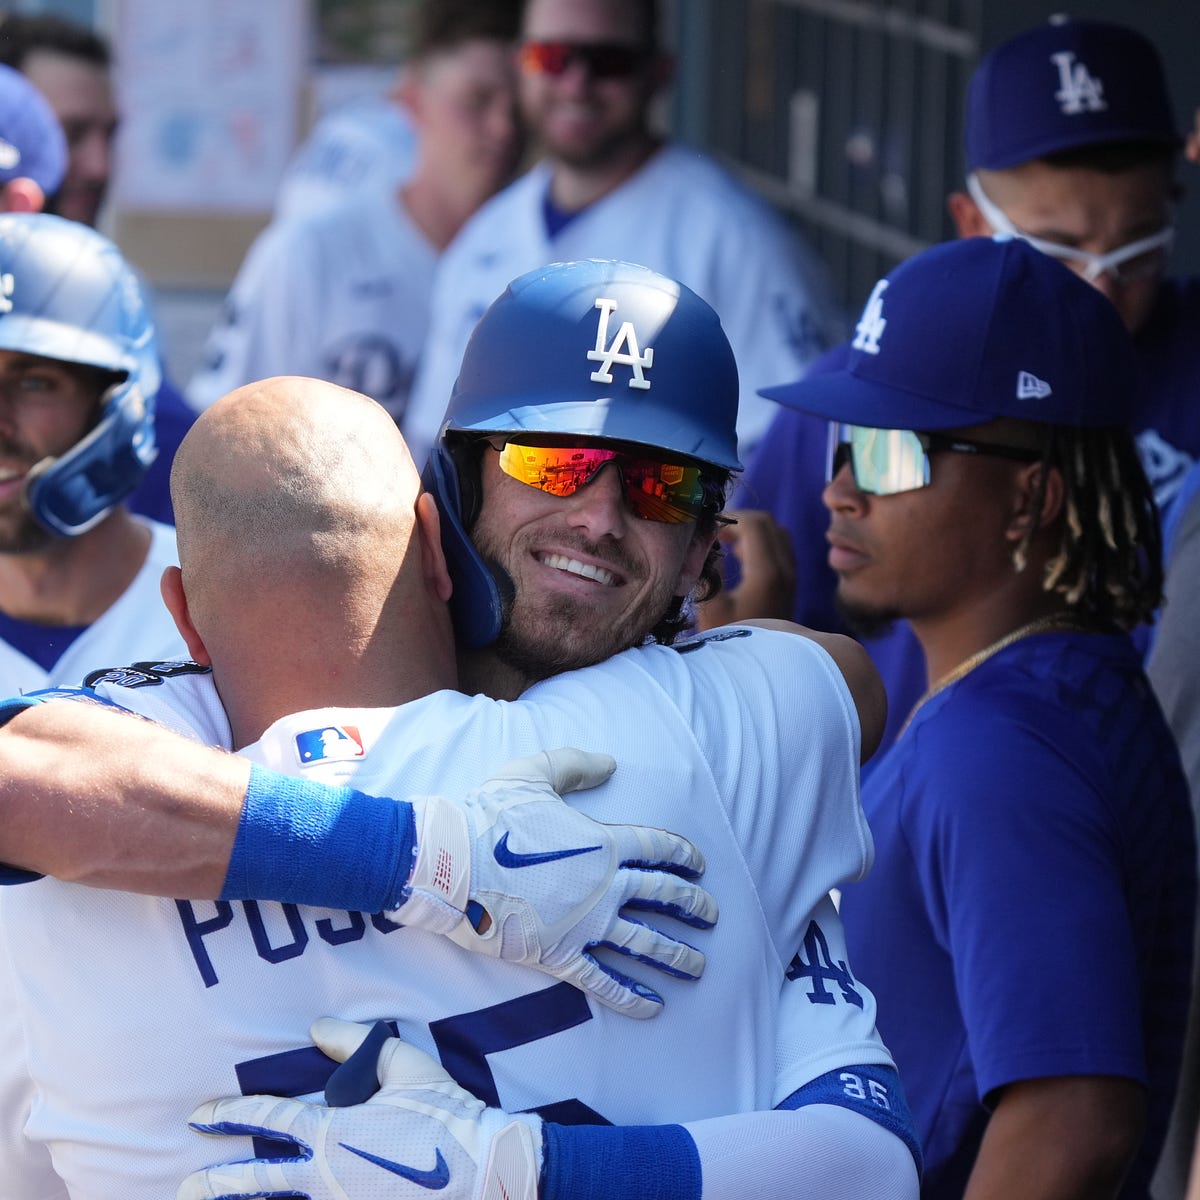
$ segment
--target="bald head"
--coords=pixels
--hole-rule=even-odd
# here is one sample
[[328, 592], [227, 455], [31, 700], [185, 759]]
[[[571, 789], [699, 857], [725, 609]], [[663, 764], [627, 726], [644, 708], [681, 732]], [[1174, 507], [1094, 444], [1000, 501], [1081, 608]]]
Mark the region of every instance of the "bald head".
[[186, 573], [193, 558], [209, 558], [215, 553], [240, 558], [251, 555], [261, 569], [318, 569], [379, 536], [395, 537], [410, 529], [419, 483], [417, 471], [399, 431], [383, 408], [363, 395], [316, 379], [279, 377], [248, 385], [225, 396], [199, 417], [179, 447], [170, 478], [181, 556]]
[[430, 548], [438, 539], [429, 526], [427, 497], [418, 521], [419, 475], [400, 433], [384, 409], [363, 395], [318, 380], [280, 376], [237, 389], [200, 414], [178, 449], [170, 475], [186, 613], [203, 653], [192, 653], [211, 662], [226, 709], [254, 736], [271, 719], [288, 711], [334, 704], [395, 704], [411, 697], [403, 690], [414, 678], [452, 687], [441, 667], [454, 659], [443, 598], [430, 583]]

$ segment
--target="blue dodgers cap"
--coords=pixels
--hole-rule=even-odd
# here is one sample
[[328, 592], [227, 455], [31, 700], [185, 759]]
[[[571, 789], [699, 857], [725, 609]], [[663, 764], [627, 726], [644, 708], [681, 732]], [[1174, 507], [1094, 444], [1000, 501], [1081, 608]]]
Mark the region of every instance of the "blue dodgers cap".
[[1182, 143], [1176, 127], [1161, 60], [1153, 44], [1138, 31], [1115, 23], [1057, 18], [1009, 39], [988, 53], [979, 63], [968, 86], [966, 121], [966, 158], [968, 170], [1008, 168], [1064, 151], [1105, 143], [1137, 141], [1177, 147]]
[[55, 193], [62, 183], [67, 163], [67, 149], [63, 131], [48, 102], [21, 73], [0, 63], [0, 183], [6, 183], [16, 178], [31, 178], [48, 195]]
[[1128, 424], [1135, 396], [1136, 369], [1133, 345], [1112, 303], [1058, 262], [1016, 238], [969, 238], [937, 245], [904, 262], [876, 284], [860, 318], [844, 368], [761, 390], [760, 394], [794, 408], [839, 422], [873, 427], [931, 430], [967, 427], [1003, 417], [1068, 426], [1109, 427]]

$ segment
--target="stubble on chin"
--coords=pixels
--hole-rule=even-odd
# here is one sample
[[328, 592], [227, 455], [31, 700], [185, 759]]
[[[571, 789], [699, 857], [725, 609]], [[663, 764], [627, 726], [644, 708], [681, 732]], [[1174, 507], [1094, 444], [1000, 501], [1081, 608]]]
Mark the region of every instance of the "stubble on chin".
[[894, 611], [880, 608], [875, 608], [845, 599], [840, 593], [835, 598], [836, 609], [848, 630], [858, 638], [874, 638], [884, 636], [891, 632], [900, 615]]

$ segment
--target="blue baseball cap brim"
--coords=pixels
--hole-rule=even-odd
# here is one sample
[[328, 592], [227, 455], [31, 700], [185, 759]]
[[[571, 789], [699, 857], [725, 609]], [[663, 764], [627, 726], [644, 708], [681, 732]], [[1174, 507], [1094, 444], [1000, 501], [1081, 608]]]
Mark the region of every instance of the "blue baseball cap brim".
[[1005, 417], [1048, 424], [1084, 427], [1117, 427], [1129, 423], [1136, 394], [1136, 366], [1132, 343], [1112, 303], [1058, 262], [1015, 238], [970, 238], [937, 245], [909, 259], [875, 285], [843, 367], [759, 391], [761, 395], [794, 408], [835, 421], [876, 427], [927, 430], [962, 428]]

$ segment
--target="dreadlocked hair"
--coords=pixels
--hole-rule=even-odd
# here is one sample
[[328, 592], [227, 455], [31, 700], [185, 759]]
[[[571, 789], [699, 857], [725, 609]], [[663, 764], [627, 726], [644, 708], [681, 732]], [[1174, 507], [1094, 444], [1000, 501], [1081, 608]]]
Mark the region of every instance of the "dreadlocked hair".
[[[1066, 485], [1060, 546], [1045, 564], [1043, 587], [1062, 596], [1089, 627], [1129, 629], [1152, 618], [1162, 599], [1162, 547], [1158, 511], [1131, 434], [1121, 429], [1099, 429], [1053, 426], [1045, 439], [1035, 509], [1040, 512], [1049, 467], [1057, 468]], [[1025, 570], [1031, 540], [1038, 529], [1032, 525], [1012, 555], [1018, 570]]]

